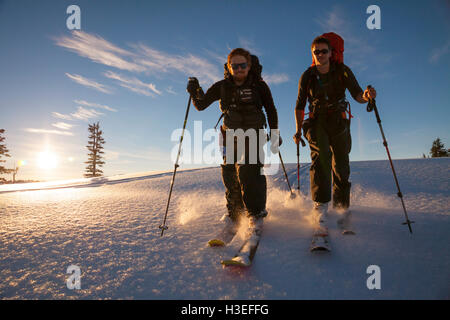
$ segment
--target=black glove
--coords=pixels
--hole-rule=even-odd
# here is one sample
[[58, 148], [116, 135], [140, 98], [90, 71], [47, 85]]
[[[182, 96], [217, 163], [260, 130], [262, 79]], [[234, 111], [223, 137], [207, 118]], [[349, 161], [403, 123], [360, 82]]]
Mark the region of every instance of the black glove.
[[190, 94], [191, 96], [195, 97], [197, 93], [197, 91], [200, 87], [198, 79], [194, 77], [189, 77], [188, 83], [187, 86], [187, 90]]

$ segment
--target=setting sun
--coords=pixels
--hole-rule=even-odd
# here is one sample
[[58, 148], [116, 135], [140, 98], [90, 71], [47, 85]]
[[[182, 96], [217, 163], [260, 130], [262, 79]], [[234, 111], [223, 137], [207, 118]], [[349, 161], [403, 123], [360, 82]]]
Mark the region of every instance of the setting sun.
[[58, 159], [57, 155], [53, 153], [48, 151], [45, 151], [38, 154], [38, 166], [43, 169], [51, 169], [55, 168], [58, 164]]

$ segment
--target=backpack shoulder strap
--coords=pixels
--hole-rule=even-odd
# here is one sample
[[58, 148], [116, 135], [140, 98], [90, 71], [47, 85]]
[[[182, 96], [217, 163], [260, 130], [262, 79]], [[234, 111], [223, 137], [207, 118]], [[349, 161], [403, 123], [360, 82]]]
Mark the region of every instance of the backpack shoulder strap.
[[256, 94], [255, 98], [256, 102], [258, 108], [262, 109], [263, 105], [262, 92], [263, 90], [262, 85], [263, 87], [263, 82], [262, 78], [260, 79], [256, 79], [252, 81], [252, 86], [255, 90], [255, 94]]
[[311, 96], [309, 92], [312, 86], [312, 82], [314, 81], [315, 75], [312, 69], [315, 67], [313, 65], [306, 70], [304, 74], [307, 78], [306, 79], [306, 92], [309, 100]]
[[336, 63], [336, 71], [338, 78], [339, 82], [343, 84], [344, 88], [345, 86], [345, 78], [348, 78], [348, 75], [346, 71], [345, 70], [345, 65], [342, 63]]

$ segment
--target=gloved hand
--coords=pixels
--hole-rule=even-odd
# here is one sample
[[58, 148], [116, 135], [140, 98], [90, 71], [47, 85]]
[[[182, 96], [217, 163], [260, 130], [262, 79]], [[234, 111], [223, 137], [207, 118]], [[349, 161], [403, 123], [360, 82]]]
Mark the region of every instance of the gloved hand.
[[281, 136], [279, 136], [279, 144], [277, 145], [281, 146], [283, 142], [283, 140]]
[[193, 77], [189, 77], [188, 83], [187, 86], [187, 90], [190, 94], [190, 95], [195, 97], [198, 89], [200, 88], [199, 82], [197, 78]]
[[375, 99], [377, 94], [375, 89], [371, 86], [369, 85], [365, 91], [363, 93], [363, 98], [364, 100], [369, 101], [371, 99]]
[[306, 145], [303, 139], [302, 140], [302, 136], [301, 131], [297, 132], [296, 131], [296, 135], [295, 133], [293, 137], [295, 143], [297, 144], [301, 143], [303, 147]]

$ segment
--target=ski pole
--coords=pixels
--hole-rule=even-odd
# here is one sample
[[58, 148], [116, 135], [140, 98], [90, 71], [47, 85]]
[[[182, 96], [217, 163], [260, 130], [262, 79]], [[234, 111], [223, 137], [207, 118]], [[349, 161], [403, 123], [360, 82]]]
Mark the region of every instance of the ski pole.
[[279, 150], [278, 155], [279, 153], [280, 162], [281, 162], [284, 173], [288, 186], [289, 190], [290, 190], [291, 196], [295, 196], [295, 195], [292, 191], [291, 187], [287, 174], [284, 164], [283, 160], [282, 159], [281, 153]]
[[176, 174], [177, 168], [179, 167], [178, 163], [181, 151], [181, 148], [188, 117], [191, 101], [191, 96], [189, 96], [189, 98], [185, 116], [182, 132], [180, 139], [179, 147], [177, 156], [174, 168], [174, 170], [171, 182], [169, 194], [167, 203], [166, 208], [163, 224], [159, 226], [159, 229], [161, 229], [161, 237], [163, 236], [164, 230], [167, 230], [166, 222], [169, 206], [170, 201]]
[[[402, 193], [400, 190], [400, 188], [396, 173], [393, 164], [388, 146], [381, 123], [381, 121], [378, 110], [376, 104], [375, 99], [370, 99], [367, 106], [367, 111], [369, 112], [374, 111], [381, 133], [383, 140], [383, 145], [385, 146], [390, 164], [398, 191], [397, 196], [400, 198], [404, 212], [404, 213], [406, 220], [403, 224], [407, 224], [409, 229], [410, 233], [412, 233], [412, 229], [411, 224], [415, 222], [414, 221], [410, 221], [408, 217], [408, 216], [404, 202]], [[366, 89], [370, 89], [373, 88], [369, 85]]]
[[297, 144], [297, 189], [300, 194], [300, 154], [299, 150], [300, 150], [299, 144]]

